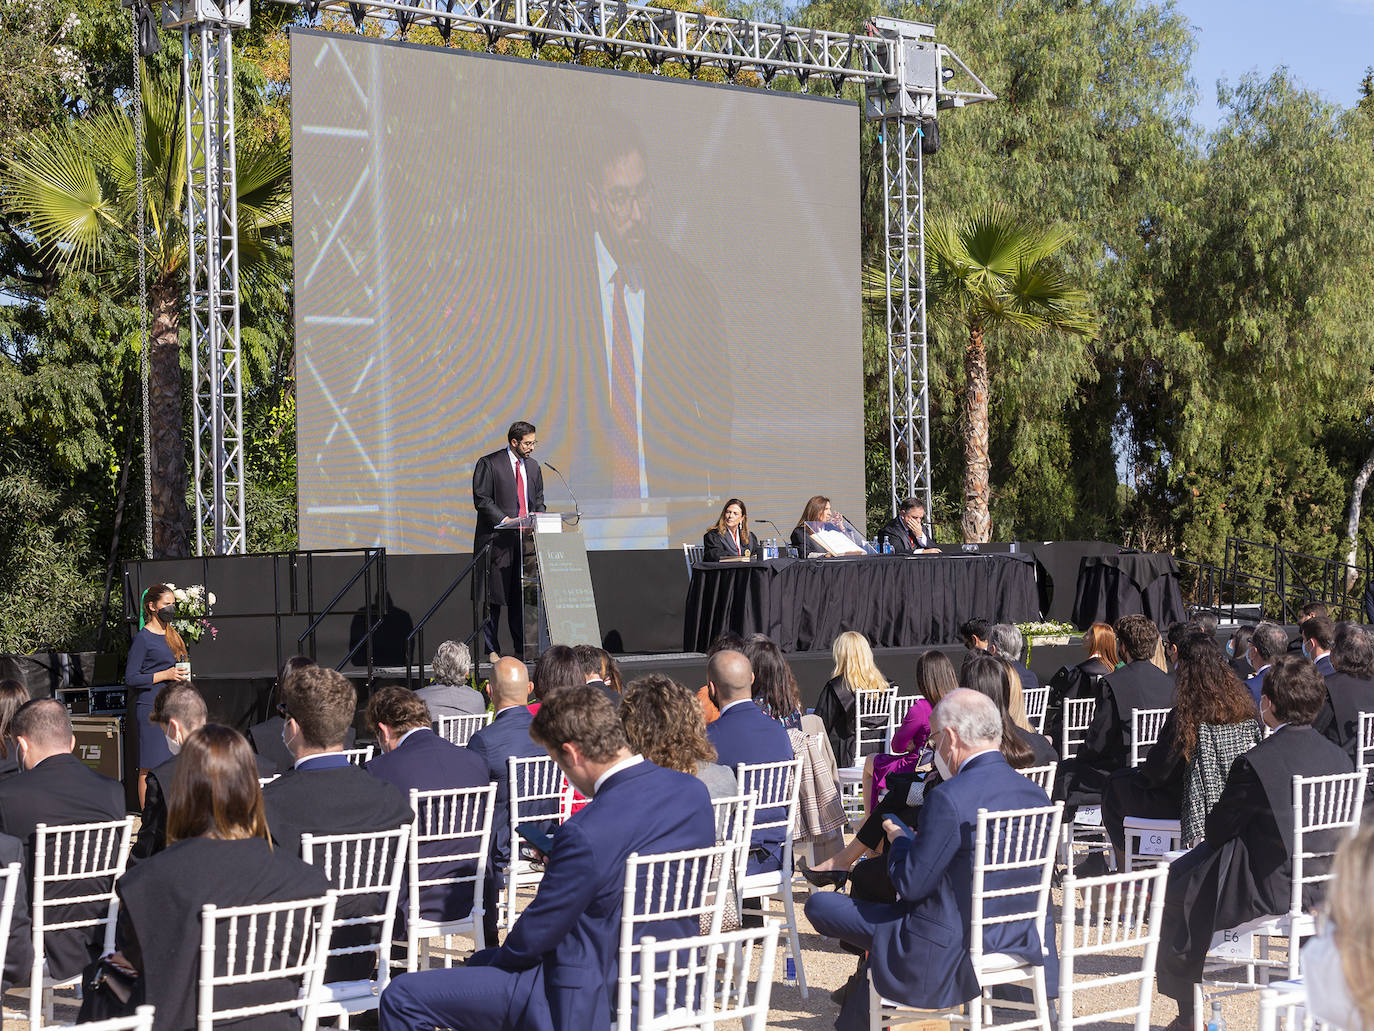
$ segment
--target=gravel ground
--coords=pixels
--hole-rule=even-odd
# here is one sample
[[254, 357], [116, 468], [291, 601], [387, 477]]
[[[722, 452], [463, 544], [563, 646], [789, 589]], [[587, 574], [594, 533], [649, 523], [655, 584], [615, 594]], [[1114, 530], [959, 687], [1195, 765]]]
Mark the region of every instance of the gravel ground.
[[[816, 934], [805, 920], [802, 908], [809, 888], [798, 877], [795, 899], [805, 970], [808, 979], [809, 999], [802, 1000], [799, 988], [782, 983], [784, 949], [780, 942], [778, 967], [772, 994], [769, 1027], [797, 1031], [823, 1031], [832, 1027], [839, 1008], [830, 998], [830, 992], [845, 982], [855, 968], [855, 958]], [[1251, 1031], [1257, 1027], [1258, 993], [1247, 993], [1223, 999], [1223, 1012], [1229, 1031]], [[1092, 994], [1081, 1001], [1085, 1009], [1104, 1011], [1130, 1004], [1135, 991], [1122, 988]], [[4, 995], [4, 1016], [6, 1028], [27, 1024], [27, 990], [22, 990]], [[1176, 1016], [1175, 1004], [1155, 993], [1150, 1023], [1153, 1028], [1162, 1028]], [[1091, 976], [1126, 971], [1131, 966], [1124, 960], [1103, 960], [1085, 969]], [[56, 1022], [72, 1022], [76, 1014], [75, 1003], [63, 1003], [61, 993], [55, 1015]], [[1128, 1021], [1088, 1021], [1076, 1025], [1083, 1028], [1129, 1028]], [[1057, 918], [1062, 894], [1055, 888], [1052, 901]], [[775, 903], [772, 914], [781, 918], [781, 907]]]

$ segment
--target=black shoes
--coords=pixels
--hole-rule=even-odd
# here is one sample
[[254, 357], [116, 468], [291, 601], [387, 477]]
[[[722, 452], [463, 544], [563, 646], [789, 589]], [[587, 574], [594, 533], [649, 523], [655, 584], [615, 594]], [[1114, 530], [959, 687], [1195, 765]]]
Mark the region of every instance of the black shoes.
[[822, 870], [815, 870], [809, 867], [804, 858], [800, 858], [797, 863], [797, 867], [807, 882], [816, 887], [832, 886], [837, 890], [842, 889], [848, 881], [848, 871]]

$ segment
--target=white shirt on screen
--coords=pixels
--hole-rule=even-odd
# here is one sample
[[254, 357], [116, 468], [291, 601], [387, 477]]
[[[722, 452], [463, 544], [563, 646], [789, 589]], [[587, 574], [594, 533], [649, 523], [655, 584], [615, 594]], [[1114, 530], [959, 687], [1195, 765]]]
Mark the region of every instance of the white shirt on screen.
[[[627, 283], [624, 293], [626, 309], [634, 350], [636, 425], [637, 431], [640, 497], [648, 497], [643, 432], [643, 413], [642, 396], [645, 295], [642, 283], [632, 286]], [[618, 270], [618, 264], [603, 242], [598, 232], [594, 236], [596, 250], [601, 301], [608, 396], [613, 386], [613, 372], [615, 282], [614, 278]]]
[[[526, 511], [529, 511], [528, 479], [527, 474], [522, 486], [522, 482], [519, 468], [523, 461], [513, 450], [508, 447], [507, 454], [511, 463], [512, 473], [518, 495], [523, 493], [526, 504]], [[517, 512], [519, 506], [517, 498]]]

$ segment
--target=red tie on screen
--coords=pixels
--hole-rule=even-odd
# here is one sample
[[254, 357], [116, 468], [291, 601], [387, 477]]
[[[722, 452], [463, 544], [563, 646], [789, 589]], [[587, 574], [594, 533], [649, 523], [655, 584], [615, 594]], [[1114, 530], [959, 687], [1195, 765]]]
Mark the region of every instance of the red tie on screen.
[[525, 481], [523, 471], [523, 461], [517, 459], [516, 468], [516, 486], [518, 502], [518, 515], [523, 518], [528, 514], [526, 495]]
[[612, 452], [614, 461], [613, 498], [638, 498], [640, 494], [639, 467], [639, 441], [637, 421], [633, 340], [625, 299], [625, 277], [620, 269], [613, 276], [613, 332], [611, 392], [610, 399], [612, 415]]

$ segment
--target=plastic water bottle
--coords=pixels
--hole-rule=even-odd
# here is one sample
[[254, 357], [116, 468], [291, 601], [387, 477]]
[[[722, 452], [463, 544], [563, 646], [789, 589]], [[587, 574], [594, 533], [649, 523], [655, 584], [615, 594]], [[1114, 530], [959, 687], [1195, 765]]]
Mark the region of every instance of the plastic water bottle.
[[796, 975], [795, 958], [790, 954], [786, 957], [784, 981], [784, 984], [791, 986], [796, 986], [797, 982]]
[[893, 552], [893, 547], [890, 538], [884, 537], [882, 541], [882, 546], [881, 553], [885, 555], [892, 554]]
[[1211, 1013], [1206, 1025], [1206, 1031], [1226, 1031], [1226, 1023], [1222, 1016], [1220, 1001], [1214, 1000], [1211, 1004]]

